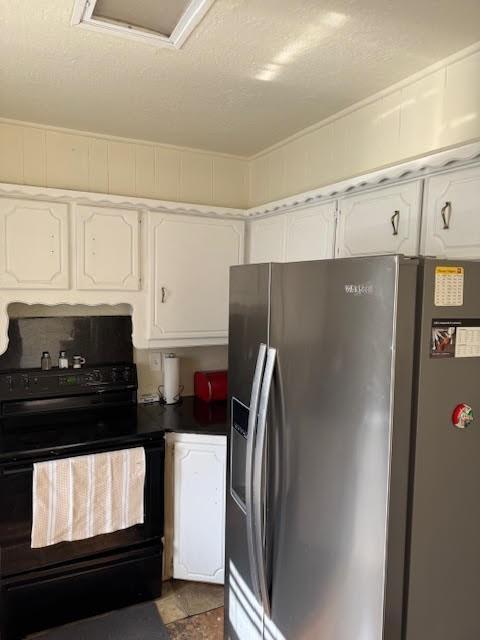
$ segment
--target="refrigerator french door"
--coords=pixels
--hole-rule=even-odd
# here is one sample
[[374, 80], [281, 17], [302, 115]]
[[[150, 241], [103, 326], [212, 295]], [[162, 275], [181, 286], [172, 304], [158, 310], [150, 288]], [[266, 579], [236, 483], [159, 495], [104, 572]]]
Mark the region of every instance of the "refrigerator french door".
[[403, 577], [407, 499], [417, 261], [388, 257], [260, 265], [232, 268], [231, 277], [230, 338], [229, 368], [232, 415], [227, 523], [227, 557], [228, 573], [227, 632], [230, 638], [274, 637], [289, 640], [376, 640], [384, 637], [385, 631], [396, 628], [402, 615]]

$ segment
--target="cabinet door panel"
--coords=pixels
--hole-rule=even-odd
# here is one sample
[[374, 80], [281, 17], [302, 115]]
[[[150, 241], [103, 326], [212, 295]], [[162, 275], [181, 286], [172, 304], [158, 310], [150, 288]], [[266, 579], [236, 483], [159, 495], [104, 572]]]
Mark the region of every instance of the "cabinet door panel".
[[243, 222], [166, 214], [149, 214], [150, 263], [152, 267], [150, 282], [151, 292], [150, 339], [162, 339], [223, 338], [228, 336], [228, 313], [229, 267], [243, 262]]
[[77, 244], [77, 288], [82, 289], [123, 290], [139, 290], [139, 211], [131, 211], [109, 208], [79, 205], [76, 212]]
[[40, 289], [64, 289], [69, 287], [68, 253], [68, 204], [20, 199], [1, 198], [0, 203], [0, 286], [5, 288]]
[[286, 252], [285, 257], [286, 261], [299, 261], [334, 258], [335, 222], [335, 202], [303, 209], [287, 214], [286, 239]]
[[249, 263], [282, 262], [285, 258], [286, 215], [284, 214], [269, 218], [258, 220], [254, 220], [249, 223]]
[[185, 442], [174, 442], [174, 525], [173, 548], [173, 578], [195, 580], [206, 582], [224, 583], [224, 552], [226, 447], [226, 438], [222, 436], [211, 437], [204, 443], [202, 437], [194, 436]]
[[337, 234], [336, 251], [337, 257], [398, 253], [410, 256], [418, 255], [421, 196], [422, 181], [398, 184], [384, 189], [352, 195], [339, 201], [339, 218]]
[[480, 258], [480, 167], [473, 167], [431, 177], [427, 181], [426, 186], [422, 253], [426, 255], [449, 258]]

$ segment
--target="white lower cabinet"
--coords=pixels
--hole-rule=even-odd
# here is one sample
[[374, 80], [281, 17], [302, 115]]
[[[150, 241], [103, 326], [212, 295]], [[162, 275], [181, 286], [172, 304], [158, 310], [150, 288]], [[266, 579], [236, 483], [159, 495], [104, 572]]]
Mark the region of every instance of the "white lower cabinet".
[[422, 182], [418, 180], [413, 182], [399, 184], [386, 188], [356, 194], [339, 200], [339, 214], [336, 243], [336, 257], [347, 257], [396, 253], [412, 256], [418, 255], [420, 229]]
[[22, 199], [0, 198], [0, 287], [15, 289], [65, 289], [69, 287], [69, 205], [55, 202]]
[[149, 316], [149, 340], [168, 340], [172, 343], [195, 339], [199, 345], [202, 341], [226, 339], [228, 334], [229, 267], [243, 263], [244, 221], [219, 219], [163, 213], [150, 212], [148, 216], [149, 263], [150, 267], [149, 292], [150, 309]]
[[426, 180], [423, 219], [422, 248], [422, 254], [444, 258], [465, 258], [480, 259], [480, 166], [470, 168], [466, 168], [430, 177]]
[[170, 478], [166, 477], [167, 505], [167, 521], [168, 519], [168, 502], [173, 497], [171, 512], [173, 518], [171, 523], [166, 523], [166, 537], [171, 528], [173, 564], [173, 578], [214, 583], [223, 583], [224, 579], [226, 451], [226, 436], [219, 436], [175, 433], [167, 436], [167, 456], [171, 455], [171, 464], [166, 466], [167, 472], [171, 468]]

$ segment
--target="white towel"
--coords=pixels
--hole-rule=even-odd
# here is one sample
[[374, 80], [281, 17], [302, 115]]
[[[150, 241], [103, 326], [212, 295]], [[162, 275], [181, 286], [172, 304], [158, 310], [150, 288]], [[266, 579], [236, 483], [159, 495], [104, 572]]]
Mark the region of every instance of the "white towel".
[[33, 479], [33, 504], [31, 548], [39, 548], [49, 546], [64, 541], [81, 540], [127, 528], [144, 522], [145, 452], [143, 448], [129, 449], [44, 462], [34, 464]]

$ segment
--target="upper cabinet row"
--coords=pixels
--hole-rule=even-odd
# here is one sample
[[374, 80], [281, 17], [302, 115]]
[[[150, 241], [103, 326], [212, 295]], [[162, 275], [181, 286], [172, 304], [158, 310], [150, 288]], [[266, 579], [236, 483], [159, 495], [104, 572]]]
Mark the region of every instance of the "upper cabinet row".
[[432, 176], [425, 181], [418, 180], [359, 193], [320, 205], [311, 205], [297, 211], [254, 221], [249, 225], [249, 262], [307, 260], [391, 253], [398, 253], [410, 256], [425, 255], [448, 258], [480, 258], [480, 166]]
[[136, 328], [140, 343], [145, 346], [156, 341], [171, 346], [225, 342], [228, 334], [228, 305], [229, 267], [244, 262], [244, 222], [240, 220], [162, 212], [137, 210], [52, 201], [17, 198], [0, 198], [0, 287], [3, 302], [30, 300], [32, 291], [51, 291], [50, 300], [57, 302], [128, 302], [137, 313]]
[[68, 204], [45, 201], [1, 198], [0, 203], [0, 217], [2, 228], [0, 235], [0, 284], [1, 288], [28, 289], [68, 289], [73, 285], [70, 270], [71, 246], [76, 245], [74, 274], [75, 280], [74, 287], [81, 290], [99, 289], [104, 290], [138, 290], [140, 286], [139, 239], [140, 212], [82, 205], [76, 205], [74, 231], [76, 242], [71, 244]]

